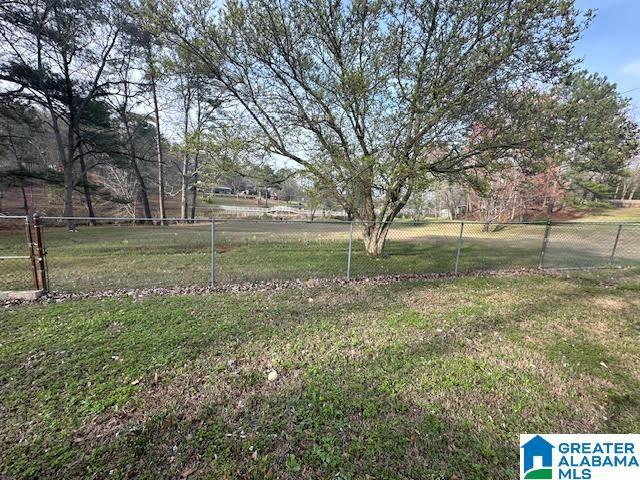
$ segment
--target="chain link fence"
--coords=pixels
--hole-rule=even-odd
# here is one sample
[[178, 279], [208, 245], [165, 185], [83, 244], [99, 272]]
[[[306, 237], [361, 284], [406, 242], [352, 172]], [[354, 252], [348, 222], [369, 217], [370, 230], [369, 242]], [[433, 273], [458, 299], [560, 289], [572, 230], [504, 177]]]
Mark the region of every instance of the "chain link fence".
[[207, 220], [180, 221], [168, 220], [161, 223], [157, 221], [113, 218], [87, 219], [74, 219], [74, 229], [70, 231], [64, 217], [42, 217], [44, 228], [50, 289], [64, 291], [83, 291], [122, 288], [166, 287], [210, 284], [211, 222]]
[[5, 290], [25, 290], [33, 288], [34, 282], [30, 248], [26, 228], [26, 221], [27, 217], [21, 216], [0, 216], [0, 291]]
[[347, 275], [347, 262], [350, 224], [344, 222], [256, 221], [224, 221], [215, 223], [216, 239], [216, 281], [220, 283], [232, 283], [274, 280], [343, 277]]
[[547, 248], [544, 257], [543, 267], [564, 268], [597, 268], [612, 265], [621, 266], [637, 264], [640, 250], [640, 224], [596, 224], [566, 223], [552, 225], [549, 231]]
[[[640, 266], [640, 223], [491, 223], [443, 221], [419, 222], [395, 222], [389, 226], [382, 255], [372, 256], [367, 254], [364, 241], [367, 224], [362, 222], [235, 220], [177, 220], [102, 218], [97, 219], [73, 218], [75, 229], [69, 230], [65, 217], [42, 217], [50, 290], [75, 292], [121, 288], [177, 287], [276, 280], [461, 272], [515, 268], [596, 268], [614, 266]], [[0, 291], [33, 288], [32, 271], [24, 225], [26, 217], [0, 217]]]

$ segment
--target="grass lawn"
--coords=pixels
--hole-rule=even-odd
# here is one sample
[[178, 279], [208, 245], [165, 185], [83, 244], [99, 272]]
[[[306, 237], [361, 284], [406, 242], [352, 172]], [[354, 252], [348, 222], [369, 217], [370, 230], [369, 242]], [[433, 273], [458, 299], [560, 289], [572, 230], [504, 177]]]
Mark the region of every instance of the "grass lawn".
[[630, 208], [614, 208], [597, 210], [591, 214], [578, 220], [579, 221], [590, 221], [613, 222], [640, 222], [640, 207], [634, 207]]
[[[121, 288], [203, 285], [209, 284], [211, 269], [211, 226], [203, 223], [195, 225], [102, 225], [94, 227], [80, 225], [77, 232], [69, 232], [65, 228], [49, 226], [44, 229], [51, 290], [85, 291]], [[218, 283], [239, 283], [265, 280], [347, 276], [348, 223], [298, 223], [225, 221], [216, 225], [216, 275]], [[357, 276], [454, 271], [460, 224], [448, 222], [435, 222], [428, 224], [397, 223], [390, 231], [383, 257], [373, 259], [365, 254], [359, 226], [354, 227], [352, 267], [351, 274]], [[537, 268], [545, 225], [513, 225], [483, 233], [481, 225], [465, 223], [459, 267], [461, 271], [523, 267]], [[548, 267], [594, 267], [608, 265], [618, 225], [581, 225], [553, 226], [544, 263]], [[0, 290], [27, 288], [31, 281], [28, 260], [0, 260]], [[614, 261], [616, 265], [640, 265], [640, 225], [623, 228]], [[22, 230], [0, 233], [0, 255], [24, 255], [25, 248]]]
[[[444, 281], [297, 289], [276, 292], [166, 297], [90, 299], [54, 304], [15, 307], [0, 312], [0, 462], [2, 475], [21, 478], [78, 478], [347, 479], [509, 479], [518, 477], [518, 433], [638, 432], [640, 426], [640, 269], [557, 278], [533, 276], [510, 278], [464, 278]], [[271, 368], [280, 375], [274, 383], [266, 379]]]

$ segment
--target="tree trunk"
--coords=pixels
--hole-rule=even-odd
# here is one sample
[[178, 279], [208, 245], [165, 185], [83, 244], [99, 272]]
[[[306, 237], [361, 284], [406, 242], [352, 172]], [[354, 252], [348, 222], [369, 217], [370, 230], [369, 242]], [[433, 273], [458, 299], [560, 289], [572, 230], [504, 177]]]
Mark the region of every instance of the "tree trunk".
[[75, 231], [75, 225], [73, 219], [73, 194], [75, 186], [75, 181], [73, 171], [73, 155], [70, 154], [71, 162], [67, 156], [64, 143], [60, 129], [57, 116], [52, 107], [49, 108], [51, 119], [51, 123], [58, 152], [59, 162], [63, 169], [64, 189], [64, 215], [68, 230]]
[[[160, 223], [164, 226], [164, 219], [166, 218], [164, 201], [165, 195], [163, 167], [163, 154], [161, 140], [161, 135], [159, 111], [157, 96], [155, 75], [153, 73], [153, 66], [150, 64], [152, 73], [151, 76], [151, 89], [153, 102], [155, 123], [156, 143], [156, 150], [158, 169], [158, 194]], [[151, 54], [149, 51], [149, 56], [151, 59]]]
[[189, 180], [188, 175], [189, 165], [188, 142], [189, 119], [190, 109], [190, 91], [187, 87], [187, 91], [183, 93], [184, 114], [183, 135], [184, 148], [182, 169], [181, 188], [181, 217], [183, 220], [187, 219], [188, 207], [188, 188]]
[[151, 218], [152, 214], [150, 206], [148, 193], [145, 181], [137, 162], [137, 154], [135, 144], [128, 117], [126, 112], [122, 112], [121, 116], [125, 129], [127, 137], [128, 152], [131, 164], [139, 186], [139, 192], [138, 190], [139, 199], [142, 205], [144, 218]]
[[394, 191], [389, 191], [385, 196], [387, 201], [380, 208], [379, 213], [376, 213], [374, 198], [372, 191], [363, 191], [364, 201], [363, 207], [359, 211], [359, 218], [369, 222], [364, 225], [363, 232], [363, 238], [366, 253], [372, 257], [378, 257], [382, 255], [388, 234], [392, 223], [396, 217], [409, 200], [412, 192], [412, 186], [408, 185], [405, 192], [401, 194], [400, 187]]
[[188, 207], [188, 177], [189, 157], [186, 151], [185, 151], [183, 159], [182, 171], [181, 192], [181, 219], [187, 219]]
[[96, 225], [95, 214], [92, 201], [91, 192], [88, 179], [86, 164], [84, 156], [85, 156], [84, 150], [82, 144], [80, 144], [79, 149], [80, 156], [81, 180], [83, 184], [83, 192], [88, 215], [90, 219], [90, 224], [94, 226]]
[[382, 255], [386, 241], [387, 236], [391, 223], [387, 222], [374, 222], [372, 223], [368, 223], [364, 226], [363, 235], [365, 250], [368, 255], [374, 257], [378, 257]]
[[199, 157], [197, 151], [194, 157], [194, 168], [192, 178], [192, 185], [191, 189], [192, 193], [191, 210], [191, 218], [195, 220], [196, 212], [196, 205], [198, 189], [197, 186], [198, 179]]
[[547, 215], [550, 219], [554, 211], [555, 205], [555, 199], [554, 201], [553, 199], [549, 201], [547, 208]]
[[29, 208], [28, 201], [24, 185], [22, 183], [21, 186], [20, 185], [23, 201], [23, 208], [25, 212], [25, 215], [29, 216]]
[[151, 218], [152, 214], [149, 201], [147, 188], [144, 179], [136, 161], [133, 159], [132, 165], [138, 184], [139, 188], [138, 193], [139, 200], [142, 205], [143, 213], [144, 218]]
[[75, 231], [75, 224], [73, 218], [74, 213], [73, 210], [73, 196], [75, 185], [75, 180], [72, 165], [67, 162], [65, 162], [63, 166], [64, 186], [65, 201], [64, 202], [64, 218], [65, 216], [68, 230]]

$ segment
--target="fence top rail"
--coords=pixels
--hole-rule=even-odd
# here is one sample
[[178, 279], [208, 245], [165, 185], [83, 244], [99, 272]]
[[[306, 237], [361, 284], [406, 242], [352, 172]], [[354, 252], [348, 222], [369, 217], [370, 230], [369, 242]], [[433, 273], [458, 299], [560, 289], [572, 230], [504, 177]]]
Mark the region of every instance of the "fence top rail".
[[211, 222], [211, 217], [200, 217], [192, 219], [174, 218], [163, 218], [165, 219], [154, 217], [75, 217], [53, 216], [41, 216], [41, 220], [60, 220], [64, 221], [68, 220], [87, 221], [123, 221], [127, 222], [140, 221], [149, 221], [160, 222], [164, 221], [171, 222], [196, 222], [200, 221]]
[[193, 219], [171, 218], [166, 218], [162, 219], [158, 218], [130, 217], [71, 217], [49, 216], [42, 216], [41, 220], [49, 220], [64, 221], [68, 220], [79, 221], [92, 221], [137, 222], [176, 222], [231, 223], [255, 223], [278, 224], [288, 223], [309, 224], [341, 224], [348, 225], [350, 221], [334, 220], [276, 220], [254, 219], [215, 218], [209, 217], [202, 217]]
[[[351, 223], [364, 225], [379, 224], [387, 224], [399, 226], [438, 225], [454, 224], [458, 225], [462, 223], [493, 226], [510, 225], [536, 225], [540, 226], [551, 225], [570, 225], [574, 226], [587, 225], [599, 225], [608, 226], [621, 225], [640, 226], [640, 221], [603, 221], [599, 222], [583, 221], [532, 221], [510, 222], [492, 222], [477, 220], [423, 220], [415, 221], [411, 220], [377, 221], [355, 220], [351, 221], [336, 219], [332, 220], [284, 219], [248, 219], [201, 217], [190, 219], [177, 218], [175, 217], [162, 219], [157, 217], [85, 217], [41, 216], [41, 220], [74, 221], [86, 221], [143, 222], [183, 222], [247, 223], [254, 223], [277, 224], [287, 223], [294, 224], [347, 224]], [[26, 219], [26, 216], [0, 216], [0, 219]]]
[[541, 226], [552, 225], [608, 225], [612, 226], [623, 225], [640, 225], [640, 221], [607, 221], [603, 222], [587, 221], [534, 221], [508, 222], [493, 222], [474, 220], [432, 220], [422, 221], [401, 220], [403, 221], [387, 222], [376, 222], [356, 221], [356, 223], [389, 223], [397, 225], [409, 225], [432, 224], [452, 224], [459, 225], [460, 223], [482, 225], [496, 226], [505, 225], [536, 225]]
[[[265, 219], [246, 219], [224, 218], [213, 220], [217, 223], [254, 223], [261, 224], [259, 223], [272, 224], [307, 224], [311, 225], [316, 224], [345, 225], [347, 226], [353, 222], [341, 220], [295, 220], [291, 219], [279, 220], [271, 219], [273, 220]], [[358, 223], [354, 221], [353, 223]]]
[[29, 217], [22, 215], [24, 216], [10, 215], [1, 215], [0, 213], [0, 220], [5, 219], [21, 219], [25, 220]]

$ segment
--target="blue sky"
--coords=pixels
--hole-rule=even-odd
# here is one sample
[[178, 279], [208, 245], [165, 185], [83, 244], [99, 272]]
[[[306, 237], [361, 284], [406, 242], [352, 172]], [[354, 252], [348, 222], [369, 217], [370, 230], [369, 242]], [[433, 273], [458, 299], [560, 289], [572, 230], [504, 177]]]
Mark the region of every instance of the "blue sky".
[[593, 71], [606, 75], [610, 81], [615, 82], [618, 86], [618, 90], [633, 99], [633, 113], [636, 118], [640, 118], [640, 0], [577, 0], [576, 5], [582, 10], [590, 8], [596, 10], [596, 17], [575, 48], [575, 56], [584, 59], [585, 66], [589, 71]]

